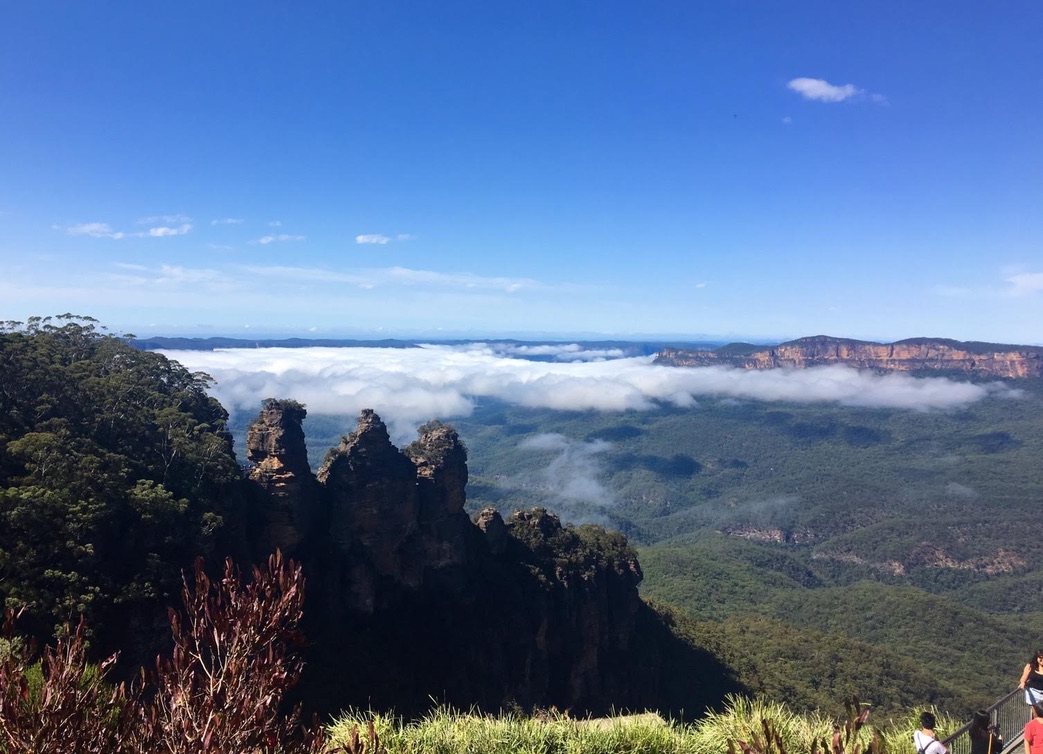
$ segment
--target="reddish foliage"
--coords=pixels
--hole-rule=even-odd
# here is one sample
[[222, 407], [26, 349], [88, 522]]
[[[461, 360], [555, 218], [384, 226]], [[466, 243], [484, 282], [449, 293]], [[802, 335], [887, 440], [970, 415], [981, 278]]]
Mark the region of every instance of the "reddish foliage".
[[[297, 707], [286, 715], [280, 710], [285, 694], [297, 682], [303, 663], [290, 649], [301, 641], [296, 628], [303, 612], [303, 578], [300, 566], [276, 553], [263, 569], [254, 568], [251, 582], [244, 584], [233, 562], [227, 559], [221, 582], [211, 582], [198, 559], [191, 586], [186, 578], [182, 592], [185, 614], [169, 611], [174, 647], [171, 658], [157, 660], [153, 674], [143, 673], [131, 692], [122, 684], [110, 688], [103, 678], [117, 658], [109, 657], [92, 673], [86, 660], [83, 623], [42, 654], [43, 685], [38, 695], [31, 693], [27, 672], [32, 651], [13, 651], [0, 661], [0, 750], [8, 754], [55, 752], [74, 754], [153, 754], [318, 754], [325, 747], [321, 727], [301, 727]], [[8, 612], [4, 635], [12, 637], [14, 615]]]

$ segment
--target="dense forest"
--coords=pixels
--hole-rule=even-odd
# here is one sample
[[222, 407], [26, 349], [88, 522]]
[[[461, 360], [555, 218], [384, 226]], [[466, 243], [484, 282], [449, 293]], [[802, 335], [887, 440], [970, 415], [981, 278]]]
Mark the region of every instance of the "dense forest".
[[166, 629], [163, 614], [179, 593], [182, 571], [198, 556], [234, 549], [224, 523], [237, 504], [235, 483], [240, 475], [222, 407], [206, 394], [207, 378], [159, 355], [130, 348], [122, 338], [110, 336], [92, 319], [67, 315], [6, 324], [0, 337], [0, 592], [5, 606], [22, 610], [21, 626], [28, 632], [45, 637], [80, 613], [86, 618], [102, 654], [121, 648], [128, 660], [140, 662]]

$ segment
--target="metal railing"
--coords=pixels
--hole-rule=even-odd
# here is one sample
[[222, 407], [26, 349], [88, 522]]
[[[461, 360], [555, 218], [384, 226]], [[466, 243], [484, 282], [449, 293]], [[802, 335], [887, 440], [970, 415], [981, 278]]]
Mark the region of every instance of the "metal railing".
[[[1002, 737], [1005, 751], [1010, 750], [1014, 744], [1020, 743], [1025, 724], [1030, 720], [1031, 707], [1025, 702], [1024, 691], [1018, 687], [986, 709]], [[970, 754], [971, 742], [968, 734], [970, 722], [941, 741], [951, 754]]]

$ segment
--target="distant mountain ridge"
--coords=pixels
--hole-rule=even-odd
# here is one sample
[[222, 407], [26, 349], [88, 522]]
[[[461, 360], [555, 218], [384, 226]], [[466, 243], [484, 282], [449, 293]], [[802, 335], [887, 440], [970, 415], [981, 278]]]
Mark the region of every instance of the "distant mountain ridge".
[[888, 372], [955, 371], [984, 376], [1019, 379], [1043, 376], [1043, 347], [960, 341], [938, 338], [913, 338], [887, 344], [819, 335], [801, 338], [774, 346], [760, 346], [747, 343], [733, 343], [711, 350], [664, 348], [657, 353], [653, 362], [660, 365], [690, 367], [724, 365], [747, 369], [801, 368], [837, 364]]

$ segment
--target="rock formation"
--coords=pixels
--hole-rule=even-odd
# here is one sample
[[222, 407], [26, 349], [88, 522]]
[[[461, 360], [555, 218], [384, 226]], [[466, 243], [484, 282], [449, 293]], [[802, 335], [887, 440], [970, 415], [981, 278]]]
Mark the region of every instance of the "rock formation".
[[295, 554], [304, 536], [313, 528], [318, 500], [313, 477], [309, 468], [302, 422], [306, 415], [305, 407], [296, 401], [266, 400], [258, 417], [247, 430], [247, 458], [254, 464], [249, 473], [249, 478], [263, 494], [254, 497], [256, 510], [251, 518], [261, 530], [254, 535], [261, 549], [269, 551], [280, 549], [291, 555]]
[[665, 658], [674, 640], [654, 619], [638, 595], [641, 567], [624, 537], [596, 527], [565, 527], [555, 515], [541, 508], [517, 512], [505, 519], [493, 509], [482, 510], [473, 522], [465, 511], [466, 450], [452, 427], [434, 421], [420, 428], [418, 439], [401, 451], [392, 444], [385, 425], [372, 410], [362, 411], [357, 428], [329, 451], [316, 476], [308, 467], [300, 423], [306, 411], [294, 402], [268, 400], [248, 436], [254, 513], [260, 522], [254, 556], [277, 544], [303, 562], [308, 583], [305, 631], [312, 643], [305, 679], [313, 710], [334, 710], [350, 705], [390, 708], [406, 714], [425, 711], [433, 701], [495, 710], [514, 703], [525, 709], [538, 705], [596, 712], [636, 706], [698, 710], [719, 696], [720, 677], [703, 684], [689, 682], [681, 700], [661, 698], [662, 676], [680, 665]]
[[786, 342], [776, 346], [760, 346], [738, 343], [711, 350], [664, 349], [657, 354], [654, 363], [669, 366], [702, 366], [725, 365], [746, 369], [799, 368], [835, 364], [843, 364], [862, 369], [914, 372], [961, 372], [984, 377], [1009, 378], [1043, 377], [1043, 348], [936, 339], [917, 338], [886, 344], [821, 336], [814, 336]]

